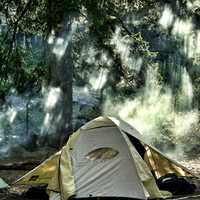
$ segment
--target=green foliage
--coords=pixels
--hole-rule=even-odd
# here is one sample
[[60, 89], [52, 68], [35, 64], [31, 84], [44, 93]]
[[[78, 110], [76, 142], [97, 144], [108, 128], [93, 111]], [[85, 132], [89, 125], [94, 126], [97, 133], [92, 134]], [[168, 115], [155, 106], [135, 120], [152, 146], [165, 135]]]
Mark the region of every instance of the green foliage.
[[[1, 43], [0, 50], [0, 98], [4, 97], [11, 87], [15, 87], [20, 92], [34, 88], [40, 88], [43, 81], [49, 80], [49, 71], [51, 63], [47, 65], [48, 54], [51, 47], [49, 45], [46, 50], [34, 48], [27, 48], [18, 43], [16, 37], [18, 33], [23, 33], [29, 36], [33, 35], [42, 36], [45, 41], [50, 35], [62, 37], [61, 31], [72, 22], [75, 17], [77, 21], [83, 21], [84, 27], [82, 30], [77, 32], [73, 38], [73, 68], [74, 83], [80, 86], [91, 84], [89, 80], [93, 74], [96, 78], [103, 69], [107, 71], [107, 79], [100, 92], [102, 101], [105, 95], [109, 94], [112, 98], [112, 104], [123, 103], [129, 96], [134, 100], [145, 85], [146, 71], [150, 66], [158, 66], [158, 84], [164, 88], [160, 93], [165, 93], [165, 88], [171, 88], [174, 100], [173, 105], [177, 111], [182, 112], [189, 103], [187, 99], [181, 97], [182, 69], [186, 69], [190, 76], [193, 84], [193, 90], [194, 98], [193, 107], [200, 109], [200, 89], [199, 66], [199, 58], [188, 58], [183, 49], [184, 37], [173, 35], [173, 26], [176, 20], [187, 20], [189, 15], [193, 22], [194, 28], [199, 29], [199, 9], [188, 10], [185, 1], [180, 0], [168, 1], [144, 0], [131, 1], [127, 0], [35, 0], [24, 0], [20, 1], [12, 0], [2, 0], [0, 3], [0, 12], [6, 18], [6, 22], [8, 26], [8, 32], [2, 33], [1, 31], [0, 38]], [[166, 116], [156, 115], [155, 122], [152, 120], [156, 127], [155, 139], [154, 143], [163, 148], [168, 144], [173, 148], [175, 143], [181, 138], [175, 138], [172, 132], [173, 120], [166, 121]], [[120, 31], [120, 36], [124, 43], [125, 48], [130, 51], [128, 56], [136, 60], [141, 59], [142, 63], [138, 70], [126, 63], [114, 44], [111, 41], [115, 35], [118, 28]], [[166, 6], [171, 8], [174, 14], [172, 22], [168, 30], [162, 29], [159, 21]], [[92, 117], [96, 117], [101, 111], [100, 106], [92, 110], [83, 109], [83, 114]], [[189, 135], [193, 135], [200, 130], [195, 128], [190, 131]], [[188, 135], [181, 142], [190, 142]], [[103, 61], [103, 57], [110, 61], [110, 63]], [[62, 77], [57, 77], [58, 81], [62, 81]], [[199, 135], [192, 138], [199, 138]], [[162, 112], [161, 107], [158, 112]], [[200, 145], [195, 144], [195, 148]], [[163, 101], [162, 105], [165, 106]]]
[[5, 57], [6, 53], [8, 53], [6, 50], [7, 46], [1, 46], [2, 57], [1, 61], [0, 69], [2, 73], [1, 72], [0, 91], [1, 97], [2, 99], [5, 95], [10, 89], [12, 87], [16, 88], [19, 92], [24, 92], [27, 88], [31, 89], [33, 87], [41, 87], [42, 80], [46, 80], [47, 76], [47, 69], [48, 69], [44, 61], [44, 58], [42, 58], [42, 54], [41, 50], [37, 49], [27, 49], [21, 46], [22, 45], [17, 45], [8, 60]]
[[[27, 34], [48, 36], [53, 30], [56, 35], [62, 27], [63, 20], [76, 12], [81, 17], [88, 16], [89, 27], [88, 38], [94, 38], [94, 43], [98, 50], [107, 52], [108, 56], [113, 60], [113, 65], [108, 67], [109, 66], [95, 65], [98, 67], [107, 67], [110, 75], [110, 79], [107, 85], [115, 90], [117, 89], [117, 85], [123, 78], [127, 83], [131, 83], [136, 77], [134, 72], [128, 71], [127, 67], [123, 65], [120, 59], [120, 55], [114, 51], [114, 48], [109, 43], [117, 25], [123, 29], [123, 36], [129, 37], [132, 42], [132, 53], [149, 59], [147, 62], [149, 62], [152, 55], [146, 42], [139, 32], [137, 33], [132, 33], [128, 31], [122, 20], [126, 12], [136, 11], [150, 5], [154, 1], [139, 1], [135, 2], [129, 1], [117, 1], [111, 0], [107, 1], [87, 0], [89, 1], [77, 0], [57, 0], [53, 1], [49, 0], [23, 1], [11, 1], [3, 0], [0, 4], [0, 11], [6, 16], [9, 29], [6, 40], [4, 40], [4, 44], [2, 55], [2, 59], [5, 55], [4, 63], [1, 64], [1, 70], [6, 72], [2, 79], [6, 79], [10, 76], [11, 85], [15, 85], [17, 89], [23, 91], [27, 84], [28, 80], [37, 81], [36, 75], [40, 71], [39, 77], [44, 77], [48, 70], [44, 66], [44, 61], [38, 56], [42, 54], [36, 50], [25, 49], [18, 45], [13, 45], [16, 40], [16, 36], [17, 32], [22, 32]], [[92, 67], [83, 62], [81, 65], [88, 69]], [[96, 54], [97, 60], [100, 54]], [[10, 12], [11, 8], [15, 12]], [[75, 76], [80, 78], [79, 74]], [[131, 72], [134, 75], [130, 76]]]
[[200, 109], [200, 78], [198, 74], [200, 74], [196, 72], [195, 74], [195, 78], [193, 77], [192, 81], [193, 79], [193, 84], [194, 98], [194, 106]]
[[[85, 19], [87, 28], [83, 33], [77, 33], [76, 40], [73, 47], [74, 73], [74, 77], [79, 84], [83, 85], [87, 83], [91, 73], [102, 68], [106, 68], [109, 72], [108, 79], [103, 90], [109, 88], [115, 93], [128, 95], [136, 92], [139, 88], [144, 87], [146, 70], [147, 66], [152, 64], [159, 63], [160, 81], [169, 85], [173, 82], [174, 72], [178, 71], [178, 66], [176, 69], [176, 64], [172, 66], [173, 70], [169, 73], [169, 66], [163, 67], [168, 58], [175, 54], [183, 60], [181, 64], [189, 68], [188, 60], [179, 47], [184, 41], [180, 38], [174, 38], [170, 31], [162, 31], [158, 24], [158, 21], [162, 13], [163, 2], [152, 0], [126, 1], [107, 0], [109, 1], [99, 0], [57, 0], [13, 1], [3, 0], [0, 4], [0, 10], [6, 18], [10, 31], [3, 45], [0, 49], [0, 54], [1, 58], [0, 69], [4, 82], [1, 83], [1, 87], [8, 88], [15, 85], [22, 90], [30, 83], [35, 82], [38, 86], [48, 75], [48, 69], [42, 56], [43, 53], [39, 50], [25, 49], [18, 45], [12, 45], [9, 43], [14, 43], [15, 37], [15, 32], [22, 32], [31, 35], [41, 35], [45, 38], [54, 31], [56, 37], [62, 27], [63, 21], [67, 21], [70, 16], [76, 16], [78, 21], [80, 17]], [[121, 59], [119, 53], [115, 51], [115, 47], [109, 43], [117, 27], [121, 29], [121, 36], [129, 41], [130, 53], [130, 57], [141, 58], [143, 62], [141, 70], [137, 72], [124, 64]], [[167, 37], [172, 41], [162, 51], [158, 52], [153, 50], [149, 35]], [[80, 59], [80, 55], [83, 48], [91, 45], [91, 42], [97, 52], [95, 55], [95, 63], [89, 63], [84, 59]], [[194, 18], [194, 23], [198, 15], [198, 11], [193, 10], [191, 14], [182, 1], [177, 1], [178, 8], [173, 8], [179, 17], [185, 17], [180, 13], [190, 13]], [[112, 65], [106, 65], [100, 61], [103, 52], [107, 53], [108, 58], [112, 60]], [[125, 17], [134, 15], [138, 16], [139, 23], [135, 24], [127, 23]], [[199, 90], [197, 77], [194, 82], [195, 98], [199, 97]], [[180, 82], [170, 86], [176, 91]], [[167, 55], [163, 52], [170, 50]], [[8, 12], [13, 9], [16, 12]]]

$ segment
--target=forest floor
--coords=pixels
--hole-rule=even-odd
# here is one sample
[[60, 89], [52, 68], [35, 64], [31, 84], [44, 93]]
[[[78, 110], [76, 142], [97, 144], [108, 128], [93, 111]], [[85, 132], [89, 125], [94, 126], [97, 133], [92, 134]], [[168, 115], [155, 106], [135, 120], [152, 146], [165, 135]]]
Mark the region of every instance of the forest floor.
[[[32, 199], [36, 200], [44, 200], [48, 199], [48, 198], [43, 191], [45, 190], [37, 190], [37, 192], [33, 191], [35, 190], [30, 190], [30, 188], [26, 186], [12, 186], [8, 189], [6, 189], [0, 190], [0, 200], [28, 200]], [[0, 177], [4, 179], [7, 183], [11, 185], [12, 183], [27, 172], [29, 171], [27, 170], [0, 170]], [[188, 168], [195, 174], [200, 177], [200, 158], [196, 159], [184, 160], [180, 163], [182, 164]], [[197, 186], [197, 191], [193, 194], [189, 196], [180, 197], [172, 198], [174, 200], [200, 200], [200, 179], [196, 181], [195, 182]]]

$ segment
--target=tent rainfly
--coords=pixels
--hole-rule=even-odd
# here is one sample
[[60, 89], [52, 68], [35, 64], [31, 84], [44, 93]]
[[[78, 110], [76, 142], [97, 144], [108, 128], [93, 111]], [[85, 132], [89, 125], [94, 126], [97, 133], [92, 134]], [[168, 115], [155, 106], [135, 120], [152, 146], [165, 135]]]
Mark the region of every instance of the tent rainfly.
[[39, 185], [48, 185], [47, 190], [50, 200], [66, 200], [70, 198], [113, 197], [122, 197], [135, 199], [160, 198], [165, 198], [171, 196], [170, 192], [160, 190], [156, 183], [156, 179], [173, 172], [178, 176], [194, 176], [189, 170], [164, 155], [159, 151], [145, 141], [138, 131], [125, 122], [121, 120], [111, 117], [99, 117], [84, 125], [77, 131], [71, 135], [66, 145], [58, 152], [45, 161], [37, 167], [16, 181], [15, 184], [20, 184], [36, 186]]
[[9, 186], [1, 177], [0, 179], [0, 189], [4, 189], [9, 187]]

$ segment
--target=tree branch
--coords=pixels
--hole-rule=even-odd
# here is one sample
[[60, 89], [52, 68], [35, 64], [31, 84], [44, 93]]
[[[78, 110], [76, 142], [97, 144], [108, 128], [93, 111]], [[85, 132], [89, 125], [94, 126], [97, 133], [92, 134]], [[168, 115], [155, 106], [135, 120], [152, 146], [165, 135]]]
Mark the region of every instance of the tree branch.
[[127, 34], [131, 36], [132, 34], [132, 33], [128, 28], [128, 26], [127, 28], [123, 21], [118, 14], [114, 11], [111, 11], [110, 9], [111, 14], [112, 12], [115, 18], [116, 16], [116, 18], [121, 25], [123, 29], [127, 32]]
[[13, 46], [14, 41], [15, 43], [16, 36], [18, 25], [20, 21], [24, 16], [29, 9], [29, 8], [31, 5], [33, 1], [34, 0], [29, 0], [25, 6], [21, 13], [17, 19], [14, 23], [13, 26], [14, 26], [13, 30], [12, 37], [10, 44], [10, 45], [7, 56], [7, 62], [12, 52]]

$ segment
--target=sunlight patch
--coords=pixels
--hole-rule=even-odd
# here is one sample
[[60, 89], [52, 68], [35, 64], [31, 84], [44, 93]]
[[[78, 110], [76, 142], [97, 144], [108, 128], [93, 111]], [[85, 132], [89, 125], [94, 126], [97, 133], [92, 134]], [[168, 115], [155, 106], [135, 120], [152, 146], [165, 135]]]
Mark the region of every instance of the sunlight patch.
[[132, 24], [135, 26], [136, 26], [140, 25], [141, 21], [141, 20], [135, 18], [137, 17], [134, 16], [127, 18], [127, 22], [126, 20], [127, 23]]
[[198, 31], [197, 34], [196, 47], [196, 53], [198, 56], [199, 58], [200, 56], [200, 31]]
[[185, 21], [180, 19], [176, 19], [176, 20], [173, 27], [172, 33], [175, 35], [183, 36], [191, 34], [192, 30], [193, 30], [193, 26], [192, 19], [185, 20]]
[[117, 27], [114, 34], [113, 35], [111, 40], [110, 43], [112, 45], [115, 47], [115, 51], [120, 54], [120, 58], [122, 63], [128, 68], [136, 71], [139, 72], [143, 63], [143, 61], [141, 57], [137, 58], [133, 55], [131, 55], [131, 49], [130, 44], [132, 43], [129, 38], [125, 37], [127, 36], [123, 37], [121, 34], [121, 29], [118, 27]]
[[189, 105], [193, 104], [192, 103], [193, 95], [193, 89], [191, 80], [189, 75], [185, 68], [183, 69], [182, 78], [182, 82], [181, 93], [182, 93], [181, 95], [187, 100]]
[[50, 89], [47, 95], [45, 102], [45, 107], [48, 109], [53, 109], [58, 101], [59, 101], [61, 94], [61, 89], [58, 87], [54, 87], [50, 88]]
[[[119, 117], [129, 123], [134, 127], [141, 133], [144, 134], [146, 139], [152, 144], [156, 139], [162, 141], [164, 137], [168, 141], [172, 141], [172, 138], [176, 138], [176, 141], [180, 139], [183, 136], [190, 135], [191, 127], [197, 124], [199, 119], [197, 110], [191, 110], [192, 106], [192, 96], [193, 98], [192, 84], [189, 76], [187, 73], [186, 69], [182, 69], [182, 80], [180, 94], [181, 99], [184, 104], [179, 102], [175, 102], [174, 96], [171, 89], [167, 87], [162, 85], [158, 80], [158, 67], [148, 67], [145, 87], [140, 91], [138, 93], [133, 99], [129, 98], [122, 102], [113, 103], [114, 97], [108, 96], [104, 104], [103, 113], [105, 115], [110, 115]], [[183, 106], [182, 111], [177, 111], [174, 104], [181, 104], [175, 106]]]
[[92, 45], [87, 46], [87, 45], [82, 48], [81, 53], [80, 60], [85, 62], [89, 64], [90, 65], [99, 66], [97, 65], [107, 66], [111, 66], [113, 62], [111, 58], [109, 58], [108, 53], [104, 51], [100, 50], [99, 50]]
[[11, 108], [9, 108], [6, 114], [7, 114], [8, 119], [10, 123], [13, 123], [17, 115], [17, 112], [15, 108], [13, 107]]
[[159, 21], [159, 24], [165, 29], [169, 28], [172, 24], [174, 19], [174, 16], [171, 8], [167, 6], [165, 6], [164, 10], [161, 17]]
[[50, 113], [48, 113], [45, 115], [44, 122], [44, 126], [47, 127], [49, 126], [50, 118]]
[[56, 56], [58, 60], [60, 60], [64, 54], [70, 41], [71, 41], [72, 37], [75, 32], [77, 28], [77, 23], [75, 22], [73, 22], [71, 26], [71, 29], [68, 34], [66, 32], [66, 35], [65, 39], [64, 37], [62, 38], [60, 37], [55, 40], [55, 42], [52, 52], [53, 50], [53, 52]]
[[[184, 20], [174, 14], [169, 6], [165, 6], [161, 17], [159, 20], [159, 24], [165, 29], [169, 29], [171, 25], [172, 27], [172, 35], [174, 35], [178, 40], [178, 38], [183, 40], [183, 46], [182, 50], [185, 55], [189, 58], [194, 58], [194, 62], [196, 62], [196, 58], [199, 57], [200, 49], [200, 41], [199, 31], [195, 30], [192, 18], [193, 17], [189, 16]], [[188, 9], [196, 9], [200, 7], [200, 3], [196, 1], [190, 2], [192, 1], [188, 1], [187, 4]]]
[[92, 46], [89, 46], [91, 47], [84, 49], [86, 48], [83, 48], [81, 53], [81, 57], [84, 57], [82, 58], [86, 57], [86, 61], [88, 64], [92, 64], [95, 63], [96, 60], [95, 57], [97, 54], [97, 53], [96, 49]]
[[197, 124], [199, 119], [198, 115], [198, 111], [194, 110], [186, 113], [180, 113], [176, 114], [174, 122], [175, 122], [174, 126], [173, 131], [176, 135], [176, 137], [181, 137], [186, 135], [190, 132], [190, 128], [191, 129], [193, 125]]
[[42, 135], [46, 135], [44, 134], [49, 133], [47, 134], [52, 133], [52, 130], [50, 130], [51, 125], [52, 127], [51, 121], [52, 123], [52, 114], [50, 113], [46, 113], [44, 118], [43, 125], [42, 125], [40, 134]]
[[55, 37], [55, 32], [56, 31], [52, 30], [50, 35], [48, 39], [48, 43], [51, 44], [53, 44]]
[[187, 0], [187, 4], [186, 4], [188, 9], [191, 10], [197, 9], [200, 8], [200, 1], [198, 0], [194, 0], [190, 1], [192, 0]]
[[107, 80], [108, 70], [104, 69], [100, 69], [100, 72], [98, 74], [94, 75], [91, 76], [89, 80], [89, 82], [94, 90], [98, 90], [102, 89], [102, 88], [106, 82]]

